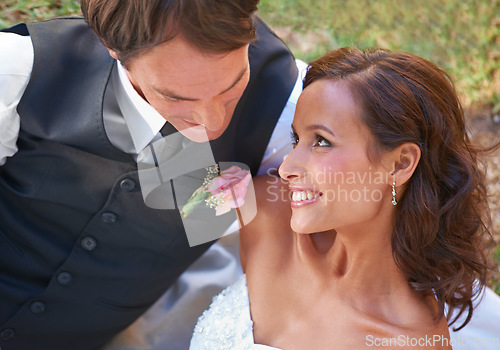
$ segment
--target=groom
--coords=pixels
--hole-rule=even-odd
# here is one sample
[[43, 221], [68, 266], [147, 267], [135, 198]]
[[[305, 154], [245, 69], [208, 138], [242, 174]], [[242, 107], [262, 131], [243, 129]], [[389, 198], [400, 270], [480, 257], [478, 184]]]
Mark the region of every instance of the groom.
[[138, 166], [150, 144], [177, 131], [197, 142], [199, 126], [206, 130], [215, 160], [246, 163], [254, 176], [261, 167], [279, 164], [287, 150], [284, 146], [294, 108], [291, 92], [297, 81], [297, 68], [293, 57], [285, 46], [256, 15], [258, 0], [185, 1], [175, 0], [82, 0], [84, 19], [59, 19], [19, 25], [0, 33], [0, 211], [0, 349], [5, 350], [59, 350], [98, 349], [147, 310], [213, 242], [190, 247], [178, 209], [162, 210], [148, 207], [142, 197]]

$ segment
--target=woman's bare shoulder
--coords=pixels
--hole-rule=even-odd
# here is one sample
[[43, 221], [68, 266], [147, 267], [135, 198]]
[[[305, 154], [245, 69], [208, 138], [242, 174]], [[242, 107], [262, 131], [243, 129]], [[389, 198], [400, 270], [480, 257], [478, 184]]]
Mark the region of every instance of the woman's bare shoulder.
[[[253, 184], [255, 192], [255, 198], [256, 208], [254, 212], [255, 217], [240, 229], [240, 251], [243, 266], [245, 262], [245, 258], [263, 246], [271, 246], [283, 236], [289, 237], [291, 232], [290, 224], [291, 210], [287, 185], [283, 180], [278, 177], [270, 175], [263, 175], [253, 178]], [[243, 207], [244, 211], [250, 212], [255, 209], [252, 209]]]
[[451, 350], [451, 347], [446, 317], [438, 317], [437, 308], [432, 296], [423, 298], [429, 300], [422, 302], [422, 300], [411, 302], [407, 302], [405, 306], [393, 310], [390, 318], [383, 318], [371, 324], [371, 331], [368, 332], [367, 341], [369, 340], [371, 345], [375, 345], [393, 349], [406, 350], [420, 348], [428, 350]]

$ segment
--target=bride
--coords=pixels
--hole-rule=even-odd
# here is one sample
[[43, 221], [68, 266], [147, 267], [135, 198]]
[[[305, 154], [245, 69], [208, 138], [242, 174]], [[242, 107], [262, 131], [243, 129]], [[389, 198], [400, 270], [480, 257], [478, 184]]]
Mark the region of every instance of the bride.
[[[210, 308], [200, 317], [192, 338], [190, 349], [337, 349], [383, 348], [388, 349], [451, 349], [448, 326], [464, 313], [467, 324], [473, 311], [471, 302], [484, 285], [488, 262], [482, 247], [489, 234], [483, 223], [487, 209], [485, 186], [477, 158], [480, 150], [471, 145], [465, 130], [463, 113], [452, 84], [444, 72], [428, 61], [413, 55], [380, 50], [363, 52], [352, 48], [344, 48], [330, 53], [311, 64], [304, 80], [304, 90], [298, 102], [292, 129], [294, 149], [279, 168], [280, 178], [268, 176], [255, 179], [258, 215], [250, 224], [241, 229], [241, 260], [246, 275], [215, 298]], [[456, 329], [466, 325], [454, 323]]]

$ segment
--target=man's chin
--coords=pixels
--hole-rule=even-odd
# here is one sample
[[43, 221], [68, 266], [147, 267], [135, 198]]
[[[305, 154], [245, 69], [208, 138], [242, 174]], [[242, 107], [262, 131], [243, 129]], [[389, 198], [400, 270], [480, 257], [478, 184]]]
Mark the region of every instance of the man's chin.
[[202, 125], [191, 127], [180, 130], [181, 134], [191, 140], [198, 143], [207, 142], [216, 139], [223, 133], [219, 131], [213, 132], [208, 130]]

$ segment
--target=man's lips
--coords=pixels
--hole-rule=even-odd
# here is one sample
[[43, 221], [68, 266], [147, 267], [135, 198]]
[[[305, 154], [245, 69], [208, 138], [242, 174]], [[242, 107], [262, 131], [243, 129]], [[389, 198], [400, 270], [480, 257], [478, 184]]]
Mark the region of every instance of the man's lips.
[[190, 127], [204, 126], [201, 124], [197, 123], [188, 121], [184, 119], [182, 119], [183, 122]]

